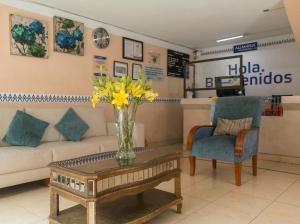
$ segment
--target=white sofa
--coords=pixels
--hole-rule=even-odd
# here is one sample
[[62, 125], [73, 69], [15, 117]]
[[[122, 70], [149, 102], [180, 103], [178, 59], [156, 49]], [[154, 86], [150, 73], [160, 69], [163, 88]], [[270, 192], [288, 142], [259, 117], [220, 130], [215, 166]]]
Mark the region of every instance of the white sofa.
[[[53, 127], [62, 117], [69, 107], [59, 108], [51, 108], [31, 107], [25, 108], [19, 107], [0, 107], [0, 137], [3, 138], [8, 129], [10, 122], [18, 109], [50, 123], [42, 139], [42, 144], [35, 148], [19, 146], [12, 146], [0, 140], [0, 188], [38, 180], [49, 178], [49, 169], [47, 165], [54, 161], [64, 160], [101, 152], [117, 150], [117, 141], [114, 123], [107, 123], [103, 109], [99, 108], [94, 109], [89, 107], [72, 107], [77, 113], [89, 126], [88, 130], [81, 141], [77, 142], [66, 141], [62, 135]], [[137, 124], [134, 131], [134, 145], [140, 147], [144, 147], [144, 128], [142, 124]]]

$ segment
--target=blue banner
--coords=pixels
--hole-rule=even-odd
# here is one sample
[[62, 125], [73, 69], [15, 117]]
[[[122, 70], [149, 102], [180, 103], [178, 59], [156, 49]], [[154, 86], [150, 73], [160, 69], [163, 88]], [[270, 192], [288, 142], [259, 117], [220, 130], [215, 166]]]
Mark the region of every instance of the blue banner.
[[234, 45], [233, 50], [234, 53], [237, 53], [244, 52], [257, 50], [257, 46], [258, 46], [257, 42], [254, 42], [250, 43], [242, 44], [238, 45]]

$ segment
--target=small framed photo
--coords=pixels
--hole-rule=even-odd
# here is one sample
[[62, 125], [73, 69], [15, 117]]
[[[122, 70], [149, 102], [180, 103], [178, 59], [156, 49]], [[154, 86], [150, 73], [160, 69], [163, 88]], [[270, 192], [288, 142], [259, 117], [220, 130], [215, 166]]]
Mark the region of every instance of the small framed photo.
[[132, 78], [133, 80], [137, 80], [138, 78], [139, 71], [142, 69], [142, 65], [140, 64], [133, 63], [132, 66]]
[[114, 62], [114, 76], [117, 77], [121, 77], [125, 75], [128, 75], [128, 64], [123, 62], [115, 61]]
[[143, 61], [143, 42], [136, 40], [131, 39], [129, 38], [123, 37], [123, 58], [126, 59], [134, 60], [139, 61]]

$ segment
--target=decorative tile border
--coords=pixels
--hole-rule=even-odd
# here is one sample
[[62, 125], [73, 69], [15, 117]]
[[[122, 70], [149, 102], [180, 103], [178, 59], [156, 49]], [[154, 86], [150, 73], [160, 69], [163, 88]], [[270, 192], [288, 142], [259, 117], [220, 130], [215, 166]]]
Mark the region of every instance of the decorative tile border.
[[[266, 47], [270, 46], [283, 44], [295, 42], [295, 39], [293, 38], [285, 38], [287, 39], [277, 40], [271, 41], [258, 43], [258, 47]], [[233, 47], [228, 47], [230, 48], [216, 49], [214, 50], [201, 52], [201, 56], [208, 55], [218, 54], [223, 53], [229, 53], [233, 52]]]
[[[68, 103], [83, 104], [90, 103], [90, 96], [86, 95], [74, 95], [52, 94], [43, 94], [21, 93], [10, 93], [0, 92], [0, 103]], [[180, 98], [158, 97], [152, 102], [155, 103], [165, 103], [180, 104], [181, 100]], [[101, 103], [105, 103], [104, 99], [102, 97], [100, 100]]]

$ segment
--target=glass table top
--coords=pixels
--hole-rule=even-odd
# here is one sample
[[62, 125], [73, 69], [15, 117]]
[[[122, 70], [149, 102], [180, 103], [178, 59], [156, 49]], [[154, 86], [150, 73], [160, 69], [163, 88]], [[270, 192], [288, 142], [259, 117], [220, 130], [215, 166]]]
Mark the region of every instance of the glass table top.
[[94, 175], [103, 173], [118, 169], [131, 168], [138, 167], [146, 165], [150, 163], [154, 163], [168, 158], [181, 156], [182, 152], [182, 148], [177, 145], [171, 145], [173, 146], [168, 146], [156, 148], [135, 148], [136, 156], [135, 160], [131, 161], [129, 165], [120, 165], [115, 158], [115, 152], [107, 152], [94, 154], [73, 159], [54, 162], [49, 165], [50, 168], [57, 168], [64, 169], [70, 171], [74, 171], [77, 173], [84, 175]]

